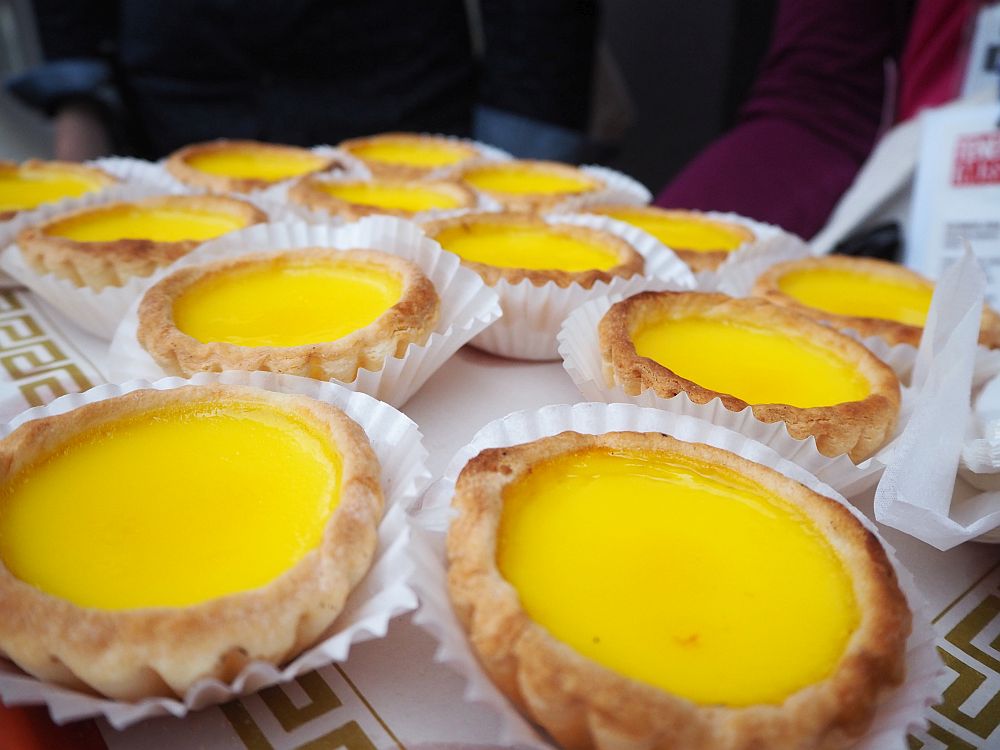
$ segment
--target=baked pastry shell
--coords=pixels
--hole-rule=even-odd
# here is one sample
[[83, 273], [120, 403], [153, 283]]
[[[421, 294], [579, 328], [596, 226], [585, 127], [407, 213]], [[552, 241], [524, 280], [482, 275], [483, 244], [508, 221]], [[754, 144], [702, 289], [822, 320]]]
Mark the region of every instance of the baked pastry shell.
[[740, 246], [732, 250], [713, 250], [701, 251], [678, 247], [669, 247], [693, 272], [714, 271], [736, 252], [758, 240], [757, 234], [748, 226], [732, 220], [719, 218], [702, 212], [681, 210], [668, 210], [653, 206], [637, 206], [629, 204], [601, 203], [587, 206], [582, 210], [600, 215], [609, 215], [613, 212], [626, 210], [637, 213], [644, 213], [653, 216], [675, 218], [712, 226], [721, 226], [741, 236], [742, 241]]
[[[32, 159], [19, 164], [12, 161], [0, 160], [0, 174], [16, 172], [23, 167], [33, 170], [46, 171], [56, 171], [63, 174], [67, 173], [97, 182], [98, 187], [88, 193], [96, 192], [116, 184], [120, 181], [114, 176], [98, 167], [71, 162], [59, 161], [48, 161]], [[20, 214], [36, 210], [38, 207], [25, 209], [0, 210], [0, 222], [11, 220]], [[72, 196], [58, 200], [73, 200]]]
[[[411, 218], [420, 212], [413, 212], [354, 203], [334, 196], [321, 187], [324, 182], [339, 182], [351, 184], [361, 184], [369, 181], [360, 179], [326, 180], [319, 176], [313, 175], [299, 179], [289, 190], [288, 198], [291, 202], [304, 206], [310, 210], [352, 221], [371, 215], [387, 215], [405, 218]], [[463, 184], [455, 181], [426, 179], [419, 181], [407, 178], [387, 177], [380, 177], [378, 181], [396, 187], [424, 187], [442, 192], [456, 199], [460, 203], [454, 209], [442, 209], [448, 211], [468, 210], [477, 207], [477, 194]]]
[[145, 239], [121, 239], [104, 242], [82, 242], [49, 234], [47, 230], [51, 226], [79, 216], [120, 210], [132, 205], [149, 208], [157, 207], [209, 211], [234, 217], [244, 222], [244, 228], [267, 221], [267, 215], [251, 203], [222, 196], [197, 195], [168, 195], [150, 197], [137, 200], [105, 203], [69, 211], [27, 227], [18, 233], [16, 242], [26, 263], [39, 274], [49, 274], [71, 281], [74, 285], [98, 291], [110, 286], [121, 287], [134, 277], [146, 277], [178, 260], [205, 240], [185, 240], [173, 242], [163, 242]]
[[[435, 328], [440, 314], [440, 301], [433, 284], [416, 264], [391, 254], [372, 250], [340, 250], [317, 247], [247, 255], [179, 269], [149, 288], [139, 302], [137, 338], [140, 343], [166, 373], [186, 376], [202, 371], [216, 372], [235, 370], [276, 372], [327, 380], [354, 381], [359, 369], [379, 370], [388, 357], [401, 357], [410, 343], [422, 345]], [[280, 263], [294, 264], [297, 260], [310, 261], [349, 262], [374, 266], [398, 277], [403, 282], [400, 300], [384, 312], [373, 322], [334, 341], [288, 347], [242, 346], [221, 342], [201, 342], [178, 329], [173, 320], [174, 302], [195, 283], [233, 271]]]
[[[339, 148], [364, 164], [374, 177], [417, 180], [426, 178], [443, 170], [449, 170], [469, 161], [484, 159], [487, 155], [479, 145], [473, 142], [445, 136], [400, 132], [390, 132], [345, 140], [338, 145]], [[463, 153], [460, 161], [447, 166], [424, 166], [404, 164], [395, 164], [366, 158], [358, 152], [365, 146], [389, 141], [416, 146], [430, 143], [443, 145]], [[488, 150], [493, 153], [493, 149]]]
[[[806, 317], [759, 299], [734, 299], [721, 294], [664, 291], [660, 292], [642, 292], [613, 305], [600, 321], [597, 332], [606, 381], [621, 386], [627, 395], [636, 396], [650, 388], [658, 397], [669, 399], [683, 392], [695, 403], [704, 404], [718, 398], [728, 411], [739, 412], [749, 406], [757, 419], [764, 422], [783, 422], [792, 436], [801, 439], [814, 436], [818, 451], [829, 457], [847, 453], [855, 463], [864, 460], [881, 447], [893, 433], [899, 413], [900, 385], [894, 372], [858, 342]], [[643, 322], [660, 316], [665, 309], [681, 316], [698, 314], [752, 321], [766, 327], [791, 332], [829, 350], [854, 367], [868, 380], [872, 392], [863, 400], [823, 406], [803, 408], [784, 404], [749, 404], [736, 396], [711, 390], [678, 375], [660, 363], [637, 354], [631, 332]]]
[[502, 280], [514, 285], [526, 280], [536, 287], [551, 282], [560, 287], [576, 285], [589, 289], [597, 282], [609, 282], [616, 277], [627, 278], [645, 272], [645, 261], [642, 255], [625, 239], [607, 231], [582, 225], [559, 222], [558, 215], [549, 219], [522, 212], [505, 211], [497, 212], [469, 213], [457, 216], [430, 221], [423, 224], [424, 232], [435, 241], [443, 232], [456, 229], [468, 229], [477, 225], [512, 226], [526, 225], [540, 229], [550, 228], [569, 238], [599, 244], [615, 254], [619, 263], [608, 269], [590, 269], [577, 272], [558, 269], [534, 269], [498, 266], [462, 259], [462, 263], [480, 275], [486, 283], [492, 286]]
[[286, 182], [299, 176], [278, 180], [267, 180], [259, 178], [243, 178], [207, 173], [190, 165], [189, 159], [204, 154], [217, 153], [235, 149], [250, 149], [281, 155], [309, 155], [317, 157], [317, 165], [309, 173], [327, 171], [344, 165], [333, 155], [319, 154], [306, 148], [248, 140], [233, 140], [222, 139], [213, 141], [193, 144], [183, 147], [169, 155], [164, 162], [165, 169], [183, 184], [217, 193], [247, 193], [266, 189], [282, 182]]
[[[866, 731], [880, 696], [903, 680], [905, 643], [910, 629], [910, 614], [886, 554], [877, 540], [839, 503], [819, 495], [772, 470], [711, 446], [681, 442], [661, 434], [614, 433], [598, 436], [569, 432], [513, 447], [485, 450], [468, 463], [457, 481], [454, 504], [459, 514], [448, 533], [449, 585], [452, 601], [483, 667], [502, 692], [567, 748], [671, 747], [675, 748], [844, 747]], [[795, 502], [827, 534], [852, 577], [862, 619], [833, 675], [790, 696], [782, 705], [739, 708], [701, 706], [617, 674], [585, 658], [553, 638], [521, 609], [516, 590], [501, 577], [495, 565], [496, 535], [501, 512], [503, 487], [524, 474], [533, 463], [552, 455], [595, 445], [617, 448], [664, 449], [699, 457], [734, 469]]]
[[348, 595], [366, 573], [374, 553], [383, 504], [379, 463], [362, 428], [336, 407], [311, 399], [246, 387], [216, 384], [167, 390], [139, 390], [111, 399], [86, 404], [72, 411], [23, 424], [0, 443], [0, 453], [10, 475], [89, 428], [155, 407], [206, 400], [262, 402], [298, 416], [330, 438], [343, 460], [340, 502], [328, 521], [319, 546], [282, 575], [258, 589], [232, 594], [184, 608], [150, 608], [115, 611], [80, 607], [21, 582], [0, 564], [0, 600], [5, 616], [0, 623], [0, 648], [7, 657], [39, 678], [73, 688], [94, 690], [119, 700], [182, 694], [194, 683], [207, 677], [229, 682], [253, 659], [283, 663], [318, 639], [335, 619]]
[[503, 162], [490, 162], [478, 159], [458, 166], [448, 172], [448, 177], [462, 181], [469, 172], [493, 166], [522, 166], [526, 169], [539, 171], [550, 175], [578, 180], [584, 183], [583, 188], [570, 192], [548, 193], [528, 193], [512, 194], [480, 188], [468, 182], [469, 187], [494, 199], [506, 210], [524, 212], [546, 212], [574, 199], [587, 199], [600, 194], [607, 189], [608, 180], [595, 171], [589, 171], [559, 162], [534, 160], [511, 160]]
[[[854, 331], [864, 337], [879, 337], [891, 345], [905, 344], [918, 347], [924, 328], [887, 319], [835, 314], [808, 306], [781, 291], [779, 284], [782, 277], [791, 272], [829, 269], [861, 273], [890, 281], [913, 282], [933, 288], [933, 283], [920, 274], [901, 265], [876, 259], [834, 255], [780, 262], [771, 266], [760, 275], [754, 284], [753, 293], [775, 304], [785, 306], [842, 331]], [[1000, 349], [1000, 314], [985, 305], [982, 316], [979, 340], [980, 345], [993, 349]]]

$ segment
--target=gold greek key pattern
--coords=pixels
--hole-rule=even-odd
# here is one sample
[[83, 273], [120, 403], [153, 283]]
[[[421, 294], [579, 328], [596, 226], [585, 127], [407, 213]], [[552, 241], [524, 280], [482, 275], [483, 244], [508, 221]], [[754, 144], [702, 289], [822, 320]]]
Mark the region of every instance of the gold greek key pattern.
[[938, 650], [946, 667], [953, 673], [950, 683], [944, 690], [942, 702], [932, 709], [928, 728], [911, 736], [908, 743], [911, 750], [975, 750], [979, 748], [1000, 748], [1000, 563], [977, 584], [939, 616], [935, 623], [943, 637], [938, 641]]
[[[223, 715], [247, 750], [274, 750], [279, 747], [297, 750], [374, 750], [394, 745], [402, 750], [406, 750], [340, 667], [335, 666], [301, 676], [292, 683], [269, 687], [252, 696], [233, 701], [220, 707]], [[296, 686], [304, 699], [291, 694]]]

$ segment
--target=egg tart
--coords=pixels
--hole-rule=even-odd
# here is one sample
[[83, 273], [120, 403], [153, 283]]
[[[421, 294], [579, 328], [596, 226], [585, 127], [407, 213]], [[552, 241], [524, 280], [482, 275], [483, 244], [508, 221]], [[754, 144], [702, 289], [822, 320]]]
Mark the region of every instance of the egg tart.
[[369, 180], [325, 180], [319, 177], [305, 177], [289, 190], [289, 199], [311, 209], [354, 220], [373, 214], [391, 215], [409, 218], [417, 213], [434, 210], [442, 211], [474, 208], [477, 203], [476, 194], [458, 182], [442, 180], [419, 180], [379, 177]]
[[845, 507], [768, 468], [719, 449], [652, 433], [621, 432], [595, 436], [567, 432], [518, 446], [485, 450], [467, 464], [456, 483], [453, 506], [457, 512], [447, 538], [449, 595], [480, 663], [498, 688], [564, 747], [609, 750], [656, 747], [674, 750], [845, 749], [867, 730], [880, 699], [903, 681], [905, 646], [912, 618], [883, 547]]
[[693, 211], [669, 210], [653, 206], [643, 206], [623, 204], [586, 206], [585, 212], [603, 215], [628, 223], [654, 236], [673, 251], [695, 272], [713, 270], [720, 265], [736, 250], [756, 239], [754, 232], [744, 225], [718, 219]]
[[451, 176], [461, 180], [472, 188], [493, 198], [508, 210], [527, 211], [544, 211], [552, 208], [568, 199], [595, 194], [606, 187], [604, 180], [575, 167], [563, 163], [532, 160], [482, 161], [471, 163], [454, 171]]
[[[783, 262], [772, 266], [757, 279], [753, 293], [777, 304], [786, 306], [841, 330], [852, 330], [863, 336], [877, 336], [891, 344], [919, 345], [934, 289], [933, 283], [922, 275], [895, 263], [869, 258], [829, 255]], [[988, 307], [983, 308], [979, 341], [984, 346], [1000, 349], [1000, 315]]]
[[22, 230], [17, 237], [17, 243], [28, 265], [41, 274], [51, 274], [97, 291], [108, 286], [121, 286], [132, 277], [150, 276], [157, 269], [171, 264], [205, 241], [268, 220], [264, 213], [249, 203], [221, 196], [187, 195], [169, 195], [128, 202], [115, 202], [64, 213]]
[[42, 205], [80, 196], [100, 190], [116, 183], [117, 179], [98, 168], [69, 162], [31, 160], [18, 164], [14, 162], [0, 160], [0, 221], [10, 220], [20, 212], [35, 209]]
[[215, 192], [248, 192], [265, 189], [277, 183], [340, 166], [336, 158], [319, 154], [304, 148], [246, 140], [217, 140], [186, 146], [171, 154], [165, 161], [166, 168], [173, 176], [185, 184]]
[[346, 140], [337, 145], [340, 149], [363, 162], [373, 175], [379, 177], [405, 179], [420, 179], [435, 171], [456, 166], [465, 162], [480, 158], [480, 152], [473, 144], [461, 140], [439, 136], [409, 133], [386, 133]]
[[128, 701], [150, 696], [180, 696], [201, 678], [231, 681], [251, 659], [283, 664], [317, 640], [331, 624], [373, 560], [383, 503], [379, 464], [362, 429], [339, 409], [311, 399], [237, 386], [212, 385], [163, 390], [141, 390], [26, 423], [0, 442], [0, 459], [5, 467], [0, 508], [0, 652], [36, 678]]
[[425, 233], [445, 249], [458, 255], [464, 264], [477, 272], [488, 284], [493, 285], [502, 279], [514, 284], [527, 279], [537, 287], [552, 281], [562, 288], [574, 284], [589, 288], [597, 281], [608, 281], [616, 277], [628, 277], [644, 271], [644, 258], [627, 242], [613, 233], [568, 223], [550, 222], [532, 214], [512, 212], [484, 213], [467, 214], [422, 224]]
[[651, 388], [658, 397], [671, 398], [683, 392], [695, 403], [704, 404], [718, 398], [729, 411], [741, 411], [750, 405], [755, 417], [764, 422], [784, 422], [791, 436], [798, 438], [814, 437], [819, 451], [828, 457], [846, 453], [857, 462], [870, 456], [890, 438], [897, 420], [900, 401], [899, 382], [894, 372], [859, 342], [809, 318], [759, 299], [734, 299], [722, 294], [690, 292], [643, 292], [614, 304], [599, 323], [598, 334], [605, 375], [610, 384], [621, 386], [628, 395], [637, 395]]
[[402, 357], [410, 344], [423, 345], [438, 323], [440, 302], [432, 283], [414, 263], [390, 254], [372, 250], [337, 250], [325, 248], [309, 248], [242, 256], [176, 270], [146, 291], [138, 307], [138, 342], [167, 373], [187, 376], [200, 371], [265, 371], [352, 382], [360, 368], [378, 371], [388, 357]]

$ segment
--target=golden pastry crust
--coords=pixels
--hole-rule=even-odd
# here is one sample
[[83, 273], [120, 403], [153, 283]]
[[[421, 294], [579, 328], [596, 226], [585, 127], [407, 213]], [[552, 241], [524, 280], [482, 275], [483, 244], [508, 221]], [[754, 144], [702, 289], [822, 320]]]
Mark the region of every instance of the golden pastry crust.
[[[335, 215], [351, 221], [370, 215], [388, 215], [410, 218], [417, 212], [353, 203], [333, 195], [322, 188], [324, 180], [317, 176], [309, 176], [299, 180], [289, 191], [288, 197], [291, 201], [305, 206], [310, 209]], [[452, 210], [474, 208], [478, 202], [474, 192], [461, 183], [447, 180], [421, 180], [390, 178], [380, 178], [375, 181], [388, 187], [405, 188], [424, 188], [440, 192], [454, 198], [458, 203]], [[352, 180], [339, 183], [349, 185], [363, 185], [371, 182], [366, 180]]]
[[[485, 450], [469, 462], [457, 480], [453, 504], [458, 514], [448, 533], [449, 591], [454, 608], [482, 665], [495, 684], [526, 714], [548, 731], [563, 748], [619, 750], [654, 747], [675, 750], [755, 750], [762, 748], [834, 749], [847, 747], [867, 731], [880, 698], [904, 680], [906, 640], [911, 626], [911, 615], [882, 545], [841, 505], [772, 470], [711, 446], [687, 443], [656, 433], [613, 433], [597, 436], [568, 432], [513, 447]], [[834, 672], [826, 679], [797, 691], [780, 704], [739, 707], [701, 705], [623, 676], [592, 661], [554, 638], [522, 609], [516, 589], [503, 578], [496, 566], [497, 534], [502, 512], [504, 488], [527, 474], [538, 461], [593, 447], [678, 453], [732, 469], [801, 508], [830, 542], [851, 577], [861, 619]]]
[[[756, 234], [746, 226], [732, 222], [715, 219], [696, 211], [664, 209], [654, 206], [642, 206], [627, 204], [600, 204], [586, 206], [580, 210], [586, 213], [610, 215], [616, 212], [625, 211], [649, 215], [653, 217], [680, 220], [716, 227], [722, 227], [740, 236], [744, 244], [756, 242]], [[715, 250], [693, 250], [689, 248], [669, 246], [672, 251], [694, 272], [716, 270], [734, 251], [721, 249]]]
[[608, 270], [592, 269], [577, 272], [558, 269], [535, 269], [502, 267], [461, 259], [462, 264], [475, 271], [491, 286], [502, 280], [515, 284], [526, 279], [536, 286], [541, 286], [551, 281], [564, 288], [574, 284], [590, 289], [597, 281], [609, 282], [616, 277], [628, 278], [644, 271], [645, 259], [627, 241], [612, 233], [583, 226], [565, 223], [550, 223], [533, 214], [508, 211], [474, 213], [422, 223], [425, 234], [432, 239], [436, 239], [445, 231], [459, 229], [466, 231], [477, 225], [524, 226], [535, 228], [549, 228], [561, 235], [582, 241], [598, 243], [617, 255], [619, 263]]
[[[734, 299], [725, 295], [694, 292], [642, 292], [613, 305], [599, 323], [598, 334], [605, 377], [610, 384], [620, 385], [628, 395], [637, 395], [650, 388], [661, 398], [671, 398], [684, 391], [694, 403], [704, 404], [718, 398], [728, 410], [738, 412], [750, 406], [756, 419], [768, 423], [783, 421], [792, 436], [801, 439], [814, 436], [819, 451], [828, 457], [847, 453], [855, 463], [869, 457], [885, 443], [893, 432], [899, 412], [900, 390], [898, 378], [890, 368], [854, 339], [789, 310], [758, 299]], [[806, 408], [782, 404], [749, 404], [736, 396], [711, 390], [680, 376], [661, 364], [636, 352], [632, 332], [646, 322], [661, 318], [666, 314], [678, 317], [692, 315], [747, 321], [803, 338], [830, 351], [857, 370], [871, 385], [871, 393], [864, 400]]]
[[41, 274], [51, 274], [68, 280], [79, 287], [88, 287], [97, 291], [109, 286], [123, 286], [131, 277], [145, 277], [183, 257], [206, 240], [186, 240], [171, 242], [126, 238], [105, 242], [82, 242], [50, 234], [49, 230], [62, 222], [88, 214], [112, 213], [132, 206], [152, 209], [156, 208], [203, 211], [231, 216], [242, 221], [244, 227], [267, 221], [267, 215], [250, 203], [222, 196], [195, 195], [172, 195], [154, 197], [132, 202], [116, 202], [77, 210], [56, 216], [43, 223], [27, 227], [18, 234], [16, 242], [29, 266]]
[[576, 167], [559, 162], [535, 160], [510, 160], [501, 162], [480, 160], [465, 164], [448, 173], [450, 178], [461, 180], [471, 171], [496, 167], [523, 167], [532, 171], [580, 181], [584, 183], [583, 188], [569, 192], [549, 193], [527, 193], [513, 194], [480, 188], [467, 182], [472, 189], [490, 196], [508, 211], [543, 212], [550, 210], [569, 199], [592, 194], [604, 189], [606, 185], [603, 179], [587, 173]]
[[79, 689], [93, 690], [118, 700], [135, 700], [153, 695], [180, 696], [197, 680], [211, 677], [228, 683], [253, 659], [282, 664], [315, 642], [335, 620], [349, 594], [369, 569], [377, 544], [377, 529], [383, 506], [379, 464], [362, 428], [336, 407], [300, 396], [280, 394], [241, 386], [205, 385], [163, 391], [143, 390], [80, 407], [67, 413], [27, 422], [0, 442], [0, 457], [9, 478], [89, 428], [162, 406], [208, 400], [265, 403], [299, 417], [329, 439], [343, 458], [340, 502], [326, 524], [320, 544], [293, 567], [265, 586], [181, 608], [147, 608], [115, 611], [79, 607], [18, 580], [0, 562], [0, 651], [23, 669], [41, 679]]
[[[336, 250], [325, 248], [305, 248], [271, 253], [257, 253], [177, 270], [147, 290], [139, 304], [137, 337], [140, 344], [166, 373], [187, 376], [200, 372], [220, 372], [228, 370], [261, 371], [299, 375], [316, 379], [353, 382], [360, 368], [378, 371], [389, 357], [402, 357], [410, 344], [423, 345], [436, 327], [440, 311], [440, 301], [432, 283], [416, 264], [387, 253], [371, 250]], [[289, 347], [243, 346], [221, 342], [202, 342], [181, 331], [174, 322], [174, 301], [196, 282], [232, 271], [257, 266], [284, 266], [318, 261], [347, 262], [375, 266], [402, 279], [401, 299], [370, 324], [334, 341]]]
[[[16, 173], [23, 169], [38, 172], [54, 172], [58, 174], [64, 174], [68, 173], [95, 182], [98, 189], [119, 183], [117, 178], [98, 168], [73, 162], [36, 160], [32, 159], [19, 164], [11, 161], [0, 160], [0, 174], [11, 174]], [[0, 222], [12, 219], [23, 210], [0, 210]]]
[[326, 171], [343, 165], [335, 157], [318, 155], [308, 149], [292, 146], [249, 140], [234, 140], [221, 139], [212, 141], [188, 145], [170, 154], [164, 162], [166, 169], [177, 179], [187, 185], [218, 193], [246, 193], [268, 188], [285, 180], [268, 180], [260, 178], [244, 178], [213, 174], [198, 169], [189, 163], [190, 158], [204, 154], [223, 152], [230, 150], [245, 150], [249, 149], [281, 155], [290, 155], [298, 158], [307, 157], [316, 161], [316, 166], [309, 173]]
[[[432, 173], [444, 169], [451, 169], [456, 165], [481, 158], [480, 152], [473, 144], [459, 140], [445, 137], [402, 132], [390, 132], [369, 136], [349, 139], [337, 144], [339, 148], [365, 164], [373, 176], [380, 177], [413, 180], [425, 178]], [[365, 146], [385, 143], [398, 144], [402, 146], [442, 145], [461, 154], [460, 160], [456, 163], [444, 166], [423, 166], [388, 162], [365, 158], [362, 153]]]
[[[829, 255], [782, 262], [769, 267], [755, 282], [753, 293], [774, 303], [788, 307], [842, 331], [851, 329], [864, 337], [877, 336], [892, 345], [903, 344], [919, 346], [924, 327], [881, 318], [840, 315], [808, 306], [781, 291], [779, 279], [791, 272], [829, 269], [859, 273], [888, 280], [920, 284], [931, 290], [934, 283], [922, 275], [898, 264], [872, 258]], [[1000, 348], [1000, 315], [990, 307], [984, 306], [978, 343], [992, 349]]]

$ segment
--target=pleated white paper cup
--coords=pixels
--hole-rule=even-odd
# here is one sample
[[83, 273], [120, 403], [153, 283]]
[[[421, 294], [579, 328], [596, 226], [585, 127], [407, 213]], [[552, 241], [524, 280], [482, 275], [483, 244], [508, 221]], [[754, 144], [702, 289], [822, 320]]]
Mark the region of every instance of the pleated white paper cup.
[[334, 384], [290, 376], [261, 373], [228, 372], [220, 374], [199, 374], [190, 379], [167, 378], [153, 382], [139, 380], [99, 386], [83, 393], [66, 395], [46, 406], [31, 408], [0, 428], [0, 434], [7, 435], [23, 422], [70, 411], [81, 406], [145, 388], [166, 390], [188, 386], [220, 383], [251, 386], [281, 393], [299, 394], [338, 406], [364, 429], [380, 462], [386, 510], [378, 530], [378, 546], [369, 572], [351, 593], [341, 614], [323, 639], [280, 668], [262, 661], [248, 664], [231, 684], [209, 679], [198, 682], [181, 699], [153, 698], [124, 703], [44, 682], [24, 673], [11, 663], [0, 658], [0, 697], [6, 705], [45, 704], [57, 724], [89, 717], [104, 717], [118, 730], [152, 716], [180, 716], [296, 677], [330, 663], [346, 661], [352, 645], [385, 636], [391, 619], [418, 606], [410, 580], [414, 568], [407, 552], [409, 534], [405, 511], [426, 487], [430, 477], [425, 465], [427, 452], [416, 424], [386, 404]]
[[589, 435], [617, 431], [656, 432], [721, 448], [776, 470], [846, 507], [884, 546], [913, 614], [913, 631], [906, 644], [906, 681], [879, 706], [870, 730], [851, 750], [905, 750], [907, 733], [926, 725], [925, 711], [941, 698], [940, 679], [945, 671], [935, 650], [936, 636], [931, 626], [932, 614], [908, 571], [900, 564], [892, 547], [880, 537], [874, 524], [852, 506], [841, 495], [800, 466], [785, 459], [769, 447], [736, 432], [695, 418], [627, 404], [584, 403], [572, 406], [560, 405], [514, 413], [486, 425], [453, 457], [442, 478], [433, 484], [411, 514], [414, 531], [411, 547], [416, 570], [413, 581], [422, 605], [413, 619], [440, 641], [435, 659], [450, 666], [466, 679], [465, 698], [492, 707], [503, 721], [501, 741], [506, 745], [527, 744], [537, 747], [549, 747], [499, 691], [479, 665], [467, 641], [464, 631], [452, 609], [447, 592], [444, 537], [452, 515], [450, 505], [457, 476], [468, 461], [484, 449], [516, 445], [571, 430]]
[[574, 283], [562, 288], [552, 281], [538, 287], [527, 279], [514, 283], [502, 279], [493, 286], [499, 297], [504, 316], [472, 341], [473, 346], [496, 355], [516, 359], [554, 361], [560, 359], [556, 337], [564, 319], [578, 306], [589, 300], [616, 293], [631, 294], [642, 288], [652, 279], [663, 288], [690, 289], [694, 287], [694, 276], [683, 262], [653, 236], [631, 225], [605, 217], [588, 214], [552, 213], [541, 217], [550, 224], [572, 224], [609, 232], [625, 240], [645, 259], [645, 271], [628, 279], [617, 277], [608, 282], [597, 281], [589, 289]]
[[[359, 248], [380, 250], [405, 258], [417, 264], [433, 283], [440, 299], [440, 317], [437, 325], [424, 345], [410, 344], [402, 357], [388, 357], [379, 371], [360, 369], [354, 381], [340, 384], [349, 389], [366, 393], [398, 407], [404, 403], [462, 346], [501, 315], [497, 295], [478, 275], [461, 265], [456, 255], [444, 252], [436, 242], [427, 238], [415, 223], [392, 217], [374, 216], [338, 227], [292, 222], [258, 225], [204, 244], [166, 271], [159, 272], [147, 281], [147, 288], [178, 268], [197, 265], [254, 252], [268, 252], [299, 248], [318, 247], [346, 250]], [[139, 293], [113, 336], [107, 367], [113, 380], [122, 380], [137, 377], [154, 378], [166, 375], [139, 343], [137, 337]]]
[[[178, 185], [168, 190], [162, 183], [136, 181], [115, 186], [100, 192], [40, 209], [28, 217], [15, 219], [9, 244], [0, 254], [0, 268], [21, 284], [28, 288], [85, 331], [109, 340], [132, 302], [148, 285], [150, 277], [131, 277], [121, 286], [109, 286], [97, 291], [85, 286], [77, 286], [71, 281], [51, 273], [41, 274], [28, 265], [19, 247], [13, 241], [20, 229], [55, 217], [72, 210], [95, 207], [118, 201], [134, 201], [161, 195], [196, 194]], [[242, 196], [232, 195], [234, 199], [253, 204], [264, 212], [271, 221], [282, 221], [294, 216], [286, 206], [259, 196]]]
[[[819, 452], [813, 436], [803, 439], [795, 438], [790, 435], [784, 422], [766, 423], [757, 419], [749, 406], [738, 413], [728, 410], [718, 398], [704, 404], [694, 403], [685, 392], [668, 399], [657, 396], [651, 388], [638, 395], [627, 394], [621, 386], [608, 383], [605, 377], [598, 336], [599, 322], [612, 305], [629, 295], [617, 294], [590, 301], [579, 307], [566, 319], [558, 336], [560, 353], [564, 367], [584, 397], [590, 400], [611, 403], [624, 403], [653, 408], [679, 415], [694, 417], [742, 434], [771, 448], [784, 458], [798, 464], [846, 496], [852, 497], [875, 485], [885, 466], [877, 457], [856, 464], [845, 454], [831, 458]], [[899, 434], [905, 421], [905, 408], [903, 408], [895, 435]], [[904, 406], [910, 403], [909, 393], [904, 389]]]

